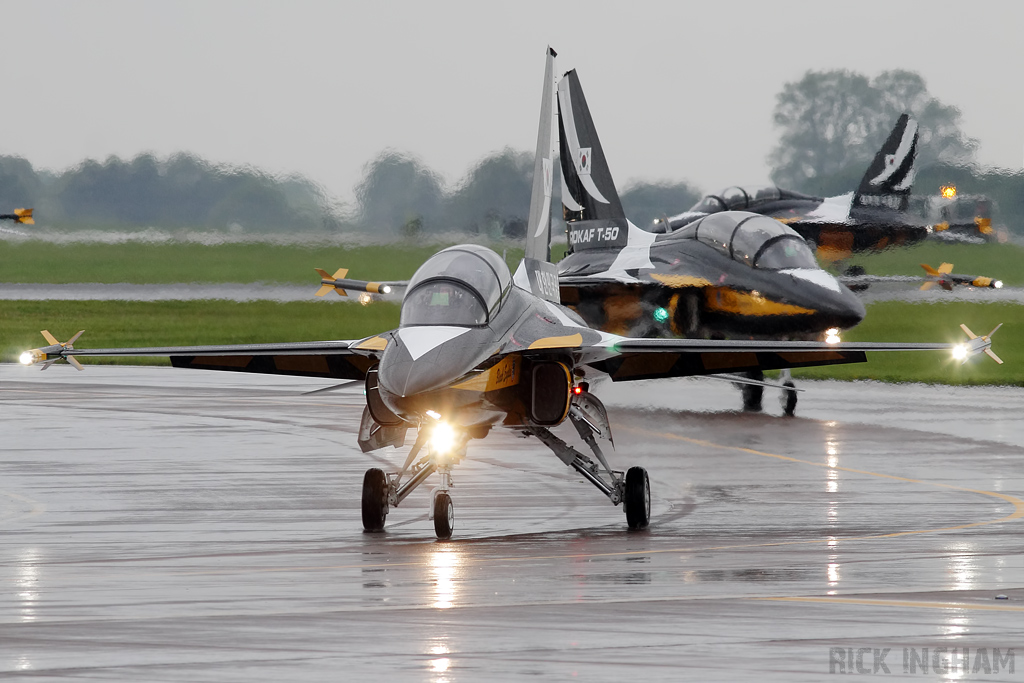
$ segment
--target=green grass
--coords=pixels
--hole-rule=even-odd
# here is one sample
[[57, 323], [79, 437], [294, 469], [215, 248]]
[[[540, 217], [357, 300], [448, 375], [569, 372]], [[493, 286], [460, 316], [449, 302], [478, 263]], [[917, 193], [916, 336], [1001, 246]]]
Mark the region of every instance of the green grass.
[[[339, 267], [348, 267], [350, 278], [368, 280], [408, 279], [425, 260], [443, 247], [439, 245], [416, 245], [405, 243], [360, 247], [277, 245], [269, 243], [206, 245], [179, 242], [159, 244], [132, 242], [116, 244], [83, 243], [59, 245], [41, 241], [0, 242], [0, 282], [23, 283], [190, 283], [251, 282], [316, 284], [318, 277], [313, 269], [318, 266], [332, 273]], [[513, 268], [522, 256], [522, 250], [509, 249], [507, 259]]]
[[1011, 244], [951, 244], [929, 241], [907, 248], [893, 248], [877, 254], [856, 255], [843, 264], [844, 268], [849, 265], [862, 265], [870, 275], [907, 275], [922, 276], [924, 272], [920, 265], [924, 263], [936, 268], [943, 262], [954, 263], [954, 272], [1001, 279], [1008, 286], [1024, 286], [1024, 248]]
[[[0, 360], [13, 361], [24, 350], [47, 344], [38, 331], [47, 329], [61, 341], [65, 341], [82, 328], [87, 331], [75, 344], [82, 348], [95, 348], [232, 343], [232, 344], [361, 338], [397, 327], [399, 308], [396, 304], [378, 302], [368, 306], [345, 302], [329, 303], [317, 301], [280, 304], [266, 301], [239, 303], [214, 300], [199, 301], [126, 302], [110, 301], [37, 302], [33, 301], [0, 301]], [[130, 359], [83, 359], [83, 362], [168, 365], [167, 358], [134, 358]]]
[[795, 377], [819, 379], [830, 378], [847, 380], [872, 379], [890, 382], [918, 382], [948, 384], [1008, 384], [1024, 386], [1024, 306], [1004, 303], [977, 304], [968, 302], [953, 302], [933, 304], [913, 304], [901, 302], [879, 302], [867, 306], [867, 315], [863, 323], [843, 335], [844, 341], [904, 342], [959, 342], [967, 339], [958, 326], [963, 322], [977, 334], [988, 334], [1000, 321], [1004, 325], [993, 338], [993, 350], [1005, 362], [1001, 366], [982, 354], [963, 365], [953, 360], [944, 352], [885, 352], [869, 353], [867, 363], [794, 370]]

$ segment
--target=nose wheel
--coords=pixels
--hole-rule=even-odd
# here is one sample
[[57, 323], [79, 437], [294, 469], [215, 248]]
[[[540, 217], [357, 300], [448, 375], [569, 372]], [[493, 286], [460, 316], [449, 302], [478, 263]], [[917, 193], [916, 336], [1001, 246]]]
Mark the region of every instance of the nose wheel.
[[438, 491], [433, 500], [433, 517], [434, 527], [436, 535], [439, 540], [447, 540], [451, 538], [454, 528], [454, 508], [452, 500], [449, 494], [444, 491]]

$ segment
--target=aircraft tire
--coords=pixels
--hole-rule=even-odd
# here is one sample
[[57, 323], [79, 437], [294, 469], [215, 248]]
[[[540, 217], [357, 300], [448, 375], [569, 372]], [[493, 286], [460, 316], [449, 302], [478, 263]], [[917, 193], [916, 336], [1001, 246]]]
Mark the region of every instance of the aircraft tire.
[[[760, 412], [762, 409], [762, 403], [764, 388], [763, 386], [744, 384], [740, 385], [743, 402], [743, 410], [747, 412]], [[764, 381], [764, 376], [763, 372], [757, 371], [751, 371], [744, 374], [749, 379], [760, 381]]]
[[362, 492], [362, 519], [364, 530], [368, 532], [383, 532], [387, 511], [387, 476], [380, 468], [372, 468], [367, 470], [364, 476]]
[[650, 489], [648, 473], [643, 467], [632, 467], [626, 472], [623, 503], [627, 519], [627, 524], [630, 529], [637, 530], [648, 528], [650, 520]]
[[450, 495], [445, 492], [439, 492], [435, 497], [433, 503], [433, 517], [434, 527], [436, 535], [439, 540], [447, 540], [451, 538], [454, 528], [454, 507]]
[[786, 381], [783, 385], [789, 389], [783, 390], [782, 399], [784, 415], [788, 417], [794, 416], [798, 398], [798, 394], [795, 390], [795, 384], [790, 381]]

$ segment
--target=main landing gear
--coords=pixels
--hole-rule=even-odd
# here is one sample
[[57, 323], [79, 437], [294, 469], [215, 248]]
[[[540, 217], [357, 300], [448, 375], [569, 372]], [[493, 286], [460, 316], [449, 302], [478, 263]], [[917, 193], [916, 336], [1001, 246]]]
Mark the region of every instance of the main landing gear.
[[782, 369], [780, 379], [785, 388], [780, 395], [780, 404], [786, 417], [794, 417], [797, 402], [797, 392], [795, 388], [795, 383], [792, 381], [790, 369]]
[[598, 463], [581, 453], [543, 427], [532, 427], [528, 432], [538, 438], [547, 446], [567, 465], [574, 469], [609, 498], [614, 505], [622, 504], [626, 514], [628, 527], [633, 530], [645, 529], [650, 524], [650, 489], [648, 473], [641, 467], [632, 467], [625, 474], [611, 469], [595, 438], [600, 437], [612, 441], [611, 429], [604, 406], [597, 397], [587, 391], [574, 397], [569, 413], [569, 417], [580, 436], [592, 451]]
[[[527, 428], [525, 433], [536, 436], [567, 465], [572, 467], [608, 497], [616, 505], [622, 503], [628, 527], [634, 530], [645, 529], [650, 523], [650, 486], [648, 474], [643, 467], [632, 467], [625, 474], [611, 469], [595, 437], [611, 439], [611, 430], [603, 404], [588, 391], [573, 397], [569, 418], [596, 458], [596, 462], [567, 444], [544, 427], [534, 426]], [[464, 457], [469, 434], [458, 437], [454, 448], [443, 452], [431, 452], [419, 458], [428, 441], [428, 429], [421, 429], [401, 471], [396, 474], [389, 474], [378, 468], [370, 468], [364, 475], [362, 494], [362, 520], [366, 532], [382, 532], [390, 509], [397, 506], [435, 471], [440, 475], [440, 484], [433, 492], [429, 513], [438, 540], [447, 540], [452, 536], [455, 521], [454, 508], [450, 492], [452, 487], [451, 468]]]
[[[791, 371], [787, 368], [782, 370], [780, 378], [782, 386], [780, 397], [780, 404], [783, 410], [783, 414], [788, 417], [794, 416], [797, 403], [797, 391], [791, 375]], [[748, 412], [761, 412], [763, 399], [764, 387], [759, 385], [734, 383], [740, 387], [743, 403], [743, 411]], [[743, 375], [747, 379], [764, 382], [764, 375], [761, 370], [744, 372]]]

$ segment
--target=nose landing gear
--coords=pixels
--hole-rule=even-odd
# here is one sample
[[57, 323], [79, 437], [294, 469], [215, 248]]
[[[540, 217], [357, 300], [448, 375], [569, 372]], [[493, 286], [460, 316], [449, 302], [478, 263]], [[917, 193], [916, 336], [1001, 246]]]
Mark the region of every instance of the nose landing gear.
[[[362, 494], [362, 518], [364, 530], [368, 532], [380, 532], [384, 530], [385, 519], [391, 507], [396, 507], [415, 489], [436, 471], [442, 476], [440, 486], [434, 491], [428, 516], [433, 520], [436, 535], [439, 540], [446, 540], [451, 537], [454, 527], [454, 507], [449, 491], [451, 487], [451, 466], [464, 456], [466, 439], [462, 440], [454, 452], [443, 454], [431, 453], [417, 460], [426, 440], [426, 430], [421, 430], [417, 440], [409, 454], [401, 471], [396, 474], [389, 474], [378, 468], [371, 468], [365, 473]], [[402, 484], [402, 478], [408, 474], [412, 475]]]

